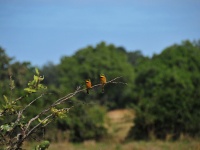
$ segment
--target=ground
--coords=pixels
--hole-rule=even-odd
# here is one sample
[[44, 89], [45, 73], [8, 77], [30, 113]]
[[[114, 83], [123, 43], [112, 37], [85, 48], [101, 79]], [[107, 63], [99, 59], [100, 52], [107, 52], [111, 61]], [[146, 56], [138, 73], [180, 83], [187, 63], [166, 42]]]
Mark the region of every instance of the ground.
[[126, 137], [130, 129], [134, 124], [133, 125], [134, 112], [133, 110], [123, 109], [119, 110], [117, 110], [111, 111], [107, 113], [107, 119], [106, 123], [108, 130], [109, 135], [111, 135], [111, 136], [115, 142], [123, 142]]
[[[124, 139], [126, 136], [128, 132], [133, 125], [134, 111], [125, 109], [121, 109], [123, 110], [117, 110], [111, 111], [107, 113], [106, 123], [105, 126], [107, 127], [109, 135], [109, 139], [107, 139], [102, 142], [95, 142], [94, 140], [86, 141], [82, 143], [71, 143], [67, 142], [51, 143], [49, 149], [47, 150], [200, 150], [200, 140], [186, 139], [174, 142], [166, 141], [156, 141], [158, 140], [146, 142], [148, 141], [134, 141], [126, 143], [124, 143]], [[32, 146], [37, 144], [35, 143], [24, 143], [24, 148], [28, 150], [34, 147]]]

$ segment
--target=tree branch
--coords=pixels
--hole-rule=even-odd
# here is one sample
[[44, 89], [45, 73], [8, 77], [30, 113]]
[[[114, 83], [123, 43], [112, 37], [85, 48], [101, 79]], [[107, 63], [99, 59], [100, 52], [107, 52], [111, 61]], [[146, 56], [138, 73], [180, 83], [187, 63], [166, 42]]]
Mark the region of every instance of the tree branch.
[[[15, 147], [19, 148], [19, 146], [23, 143], [26, 138], [30, 136], [33, 132], [43, 124], [42, 122], [36, 123], [38, 124], [31, 128], [30, 129], [32, 122], [33, 122], [40, 117], [48, 112], [49, 112], [51, 113], [42, 120], [44, 120], [48, 119], [48, 121], [51, 117], [55, 117], [54, 113], [49, 111], [52, 110], [50, 109], [61, 104], [68, 100], [77, 94], [86, 90], [86, 88], [81, 89], [81, 88], [79, 85], [76, 90], [74, 92], [70, 93], [63, 97], [58, 99], [53, 103], [45, 109], [43, 110], [34, 117], [30, 119], [26, 125], [24, 126], [23, 127], [22, 131], [23, 135], [21, 139], [19, 139], [13, 143], [12, 144], [11, 148]], [[30, 106], [37, 100], [44, 96], [45, 94], [46, 93], [42, 93], [42, 94], [33, 100], [20, 111], [19, 111], [17, 119], [15, 122], [17, 126], [18, 121], [19, 122], [24, 111]], [[127, 83], [119, 82], [115, 81], [120, 78], [122, 77], [117, 77], [113, 79], [109, 81], [108, 80], [106, 84], [126, 84], [127, 86]], [[96, 87], [102, 86], [102, 84], [96, 84], [91, 87], [91, 89], [92, 89]], [[63, 108], [63, 110], [67, 110], [67, 113], [73, 106], [69, 108]], [[53, 119], [51, 120], [45, 124], [45, 126], [50, 123]]]

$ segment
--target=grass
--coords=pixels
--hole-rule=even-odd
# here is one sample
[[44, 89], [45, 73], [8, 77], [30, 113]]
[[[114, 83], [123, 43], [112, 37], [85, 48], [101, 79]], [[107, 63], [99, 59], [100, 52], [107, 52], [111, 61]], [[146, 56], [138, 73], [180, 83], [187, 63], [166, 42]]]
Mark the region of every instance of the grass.
[[[124, 140], [130, 128], [134, 125], [133, 123], [133, 119], [135, 116], [133, 111], [129, 110], [113, 110], [115, 111], [108, 112], [105, 126], [107, 127], [109, 135], [109, 139], [104, 139], [104, 142], [99, 143], [92, 140], [83, 142], [84, 143], [71, 143], [67, 142], [51, 143], [51, 144], [48, 150], [200, 150], [200, 140], [186, 139], [182, 138], [184, 139], [175, 142], [165, 141], [155, 141], [157, 140], [149, 141], [134, 141], [127, 143], [123, 143]], [[25, 143], [23, 147], [23, 148], [28, 150], [33, 148], [36, 143]]]
[[[137, 142], [135, 141], [131, 142], [122, 144], [118, 143], [97, 143], [94, 141], [90, 141], [82, 143], [76, 144], [66, 142], [58, 143], [51, 143], [51, 144], [48, 150], [200, 150], [200, 141], [194, 140], [192, 141], [179, 141], [173, 142], [155, 141], [148, 141], [150, 142], [142, 141]], [[25, 145], [25, 148], [29, 150], [30, 149], [33, 147], [33, 144], [28, 144], [27, 142]]]

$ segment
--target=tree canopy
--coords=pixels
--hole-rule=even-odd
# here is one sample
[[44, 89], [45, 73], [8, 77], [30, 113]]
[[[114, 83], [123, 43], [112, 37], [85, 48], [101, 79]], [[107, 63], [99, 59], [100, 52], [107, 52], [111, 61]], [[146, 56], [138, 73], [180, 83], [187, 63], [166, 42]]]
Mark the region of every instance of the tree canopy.
[[[75, 90], [78, 86], [85, 87], [85, 80], [90, 79], [94, 85], [100, 82], [99, 76], [102, 72], [108, 80], [122, 75], [122, 82], [127, 84], [118, 84], [114, 86], [110, 84], [105, 86], [105, 92], [102, 94], [100, 89], [95, 89], [91, 90], [89, 95], [83, 92], [69, 101], [64, 105], [77, 105], [71, 113], [69, 118], [62, 120], [58, 120], [56, 124], [58, 129], [63, 130], [70, 130], [70, 136], [72, 141], [82, 141], [85, 139], [97, 139], [98, 136], [102, 137], [106, 132], [103, 123], [102, 115], [105, 115], [105, 111], [120, 108], [130, 108], [134, 109], [136, 113], [136, 117], [134, 121], [135, 126], [131, 130], [126, 138], [133, 139], [150, 139], [152, 136], [157, 138], [164, 139], [170, 134], [174, 140], [179, 138], [181, 134], [192, 136], [200, 136], [200, 128], [199, 124], [200, 120], [200, 47], [199, 41], [192, 42], [187, 40], [179, 44], [172, 45], [166, 48], [159, 54], [154, 54], [151, 58], [143, 55], [140, 50], [132, 51], [127, 51], [122, 47], [117, 47], [112, 44], [108, 44], [101, 42], [95, 46], [88, 46], [78, 50], [73, 56], [63, 56], [58, 65], [49, 63], [40, 68], [40, 71], [45, 77], [44, 83], [49, 87], [48, 90], [51, 94], [48, 98], [43, 98], [43, 100], [35, 103], [27, 113], [31, 116], [35, 116], [35, 109], [39, 110], [47, 104], [62, 96]], [[0, 48], [0, 95], [2, 96], [9, 93], [9, 77], [14, 79], [18, 88], [12, 95], [16, 97], [23, 94], [20, 89], [24, 88], [27, 81], [31, 80], [31, 74], [35, 68], [28, 62], [19, 62], [8, 56], [3, 48]], [[92, 131], [85, 134], [77, 134], [81, 132], [85, 133], [88, 129], [89, 125]], [[96, 105], [93, 109], [87, 105]], [[84, 118], [80, 118], [81, 114], [84, 114]], [[99, 121], [90, 121], [95, 119]]]
[[135, 106], [136, 110], [137, 116], [135, 120], [135, 125], [129, 135], [129, 137], [132, 137], [136, 139], [151, 138], [152, 134], [157, 138], [165, 139], [168, 135], [172, 135], [173, 139], [179, 138], [181, 134], [191, 135], [193, 136], [200, 135], [200, 128], [199, 124], [200, 120], [200, 115], [199, 111], [200, 105], [200, 97], [199, 93], [200, 87], [200, 48], [195, 44], [189, 41], [185, 41], [180, 45], [173, 45], [165, 49], [161, 54], [155, 55], [148, 61], [143, 61], [137, 68], [137, 75], [135, 79], [135, 84], [137, 95], [137, 105]]

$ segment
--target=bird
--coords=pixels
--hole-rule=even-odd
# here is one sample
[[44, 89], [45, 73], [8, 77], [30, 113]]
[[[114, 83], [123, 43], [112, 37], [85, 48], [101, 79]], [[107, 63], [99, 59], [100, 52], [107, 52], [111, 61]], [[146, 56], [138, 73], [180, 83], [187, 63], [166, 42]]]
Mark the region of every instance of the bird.
[[102, 85], [102, 93], [104, 93], [104, 87], [106, 83], [106, 78], [104, 74], [100, 74], [100, 82]]
[[89, 89], [93, 88], [92, 87], [92, 84], [90, 79], [88, 79], [84, 82], [86, 83], [86, 89], [88, 95], [89, 93]]

